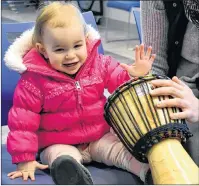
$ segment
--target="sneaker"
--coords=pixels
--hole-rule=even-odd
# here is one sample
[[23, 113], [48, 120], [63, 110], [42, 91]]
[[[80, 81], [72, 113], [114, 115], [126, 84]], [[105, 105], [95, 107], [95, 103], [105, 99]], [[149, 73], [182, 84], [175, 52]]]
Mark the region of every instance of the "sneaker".
[[50, 168], [52, 178], [56, 185], [92, 185], [93, 183], [92, 178], [90, 173], [82, 164], [78, 163], [75, 159], [70, 156], [66, 155], [63, 155], [54, 160], [53, 164], [52, 162], [51, 170]]

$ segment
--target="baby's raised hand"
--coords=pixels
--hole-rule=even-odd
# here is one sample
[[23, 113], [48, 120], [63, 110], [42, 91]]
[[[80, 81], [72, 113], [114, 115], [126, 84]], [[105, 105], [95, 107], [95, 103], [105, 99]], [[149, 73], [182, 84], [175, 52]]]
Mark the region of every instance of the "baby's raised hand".
[[34, 174], [36, 169], [43, 169], [41, 170], [48, 168], [48, 165], [44, 165], [39, 163], [36, 161], [31, 161], [27, 162], [19, 163], [17, 166], [17, 171], [12, 172], [7, 175], [10, 179], [14, 179], [20, 177], [22, 177], [24, 181], [28, 180], [28, 178], [29, 176], [32, 181], [36, 180], [35, 179], [35, 175]]
[[124, 69], [128, 71], [131, 76], [143, 76], [149, 73], [150, 69], [151, 71], [152, 64], [155, 58], [155, 54], [153, 54], [151, 55], [152, 50], [152, 46], [148, 47], [147, 51], [145, 54], [144, 48], [144, 44], [139, 45], [141, 46], [136, 46], [135, 55], [135, 62], [131, 65], [124, 64], [122, 63], [121, 65]]

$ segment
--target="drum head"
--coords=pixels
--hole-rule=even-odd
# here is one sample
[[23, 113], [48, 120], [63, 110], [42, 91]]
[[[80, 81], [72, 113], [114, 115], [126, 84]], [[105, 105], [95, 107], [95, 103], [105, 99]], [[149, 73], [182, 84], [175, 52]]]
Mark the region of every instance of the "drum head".
[[146, 153], [153, 145], [166, 138], [178, 138], [182, 141], [185, 141], [191, 135], [185, 122], [185, 120], [173, 120], [169, 117], [170, 113], [180, 112], [180, 109], [176, 108], [166, 108], [160, 109], [155, 106], [155, 102], [164, 99], [170, 99], [169, 96], [153, 97], [149, 94], [150, 90], [154, 88], [150, 83], [151, 80], [156, 79], [170, 79], [166, 76], [150, 75], [146, 76], [132, 79], [122, 85], [109, 97], [107, 102], [105, 105], [105, 111], [104, 115], [107, 122], [113, 129], [123, 143], [126, 147], [135, 157], [141, 161], [146, 162]]

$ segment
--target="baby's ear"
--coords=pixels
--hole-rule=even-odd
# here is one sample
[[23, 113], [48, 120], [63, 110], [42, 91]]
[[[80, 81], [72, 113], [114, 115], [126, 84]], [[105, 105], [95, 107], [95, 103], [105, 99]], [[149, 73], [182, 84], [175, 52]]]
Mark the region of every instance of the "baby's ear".
[[40, 43], [36, 43], [36, 45], [35, 45], [37, 50], [40, 52], [38, 53], [41, 53], [47, 60], [48, 58], [48, 57], [44, 46]]

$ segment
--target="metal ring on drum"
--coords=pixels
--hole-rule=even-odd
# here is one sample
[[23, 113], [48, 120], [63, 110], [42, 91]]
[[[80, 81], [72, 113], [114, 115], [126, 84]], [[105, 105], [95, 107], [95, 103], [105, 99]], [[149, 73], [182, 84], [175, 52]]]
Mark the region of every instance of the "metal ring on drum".
[[173, 98], [170, 96], [162, 96], [152, 97], [149, 93], [151, 89], [155, 88], [150, 83], [151, 80], [156, 79], [169, 79], [167, 76], [149, 75], [148, 76], [140, 77], [132, 79], [119, 87], [108, 99], [104, 107], [105, 111], [104, 115], [107, 122], [111, 126], [122, 142], [132, 155], [141, 162], [149, 163], [153, 179], [154, 184], [199, 184], [199, 170], [197, 166], [185, 150], [181, 144], [186, 142], [186, 140], [192, 136], [184, 120], [181, 119], [173, 120], [169, 117], [170, 113], [182, 112], [179, 108], [157, 108], [155, 105], [157, 101]]

